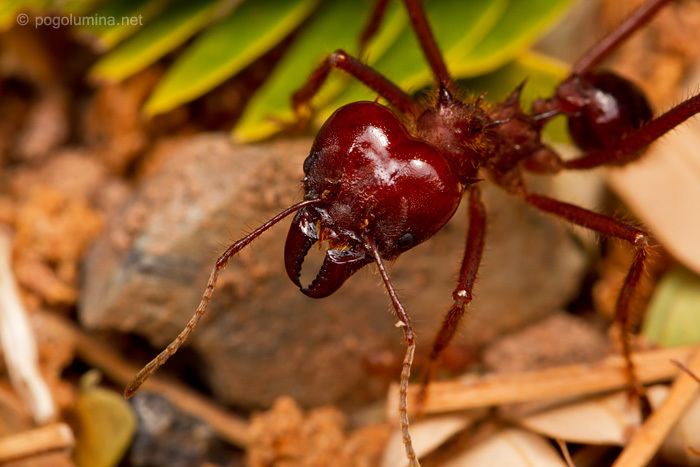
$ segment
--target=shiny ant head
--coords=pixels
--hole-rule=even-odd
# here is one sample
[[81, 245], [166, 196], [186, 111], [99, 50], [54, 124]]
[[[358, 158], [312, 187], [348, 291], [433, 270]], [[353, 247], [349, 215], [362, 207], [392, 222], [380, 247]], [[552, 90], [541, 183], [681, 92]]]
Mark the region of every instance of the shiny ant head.
[[[374, 259], [368, 244], [374, 243], [382, 258], [392, 259], [435, 234], [451, 217], [459, 204], [463, 186], [447, 160], [432, 146], [412, 138], [397, 117], [386, 107], [370, 102], [358, 102], [341, 107], [328, 119], [319, 132], [304, 165], [304, 179], [305, 199], [321, 199], [320, 203], [299, 210], [291, 225], [285, 247], [285, 267], [290, 278], [308, 296], [319, 298], [332, 294], [355, 272]], [[301, 268], [307, 253], [314, 244], [325, 241], [329, 244], [320, 272], [307, 288], [300, 284]]]

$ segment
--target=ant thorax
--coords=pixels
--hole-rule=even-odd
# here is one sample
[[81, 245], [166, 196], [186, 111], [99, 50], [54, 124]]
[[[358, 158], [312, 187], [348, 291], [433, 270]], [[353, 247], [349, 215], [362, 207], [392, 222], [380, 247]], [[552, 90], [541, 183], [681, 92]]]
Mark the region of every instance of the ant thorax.
[[436, 147], [450, 162], [461, 179], [466, 184], [478, 177], [479, 168], [483, 168], [500, 178], [515, 168], [520, 162], [537, 153], [543, 146], [540, 140], [541, 127], [532, 116], [522, 112], [519, 100], [520, 89], [516, 90], [505, 102], [491, 106], [484, 103], [482, 98], [478, 98], [471, 102], [463, 102], [453, 98], [447, 90], [441, 89], [434, 105], [424, 111], [416, 121], [416, 131], [421, 139]]

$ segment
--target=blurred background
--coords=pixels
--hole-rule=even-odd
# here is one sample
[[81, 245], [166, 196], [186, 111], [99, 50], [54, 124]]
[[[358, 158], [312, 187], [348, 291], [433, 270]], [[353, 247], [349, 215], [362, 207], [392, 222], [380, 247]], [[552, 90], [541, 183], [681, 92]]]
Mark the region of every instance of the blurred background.
[[[432, 79], [400, 2], [390, 0], [382, 24], [362, 51], [358, 40], [376, 2], [365, 0], [0, 0], [0, 465], [157, 466], [404, 466], [389, 389], [398, 379], [404, 347], [378, 276], [366, 267], [329, 298], [316, 301], [303, 296], [285, 276], [282, 251], [288, 222], [282, 222], [234, 259], [221, 276], [208, 315], [183, 349], [129, 402], [121, 397], [122, 388], [142, 365], [174, 338], [195, 309], [214, 261], [229, 244], [302, 197], [302, 167], [315, 131], [336, 108], [348, 102], [377, 99], [373, 93], [335, 71], [312, 102], [314, 111], [308, 128], [298, 128], [289, 98], [327, 54], [340, 47], [356, 55], [423, 100], [430, 97]], [[611, 328], [615, 301], [633, 255], [627, 245], [601, 239], [540, 214], [490, 186], [484, 188], [488, 213], [487, 246], [472, 305], [454, 343], [443, 357], [437, 380], [519, 373], [601, 361], [619, 351], [619, 337]], [[674, 131], [630, 167], [531, 178], [538, 191], [647, 227], [656, 240], [634, 305], [634, 348], [641, 352], [663, 352], [683, 362], [700, 337], [700, 128], [696, 118]], [[465, 100], [501, 101], [524, 80], [523, 109], [536, 98], [549, 96], [577, 57], [641, 3], [637, 0], [424, 0], [425, 8], [450, 70], [459, 81]], [[581, 394], [566, 403], [554, 398], [485, 415], [471, 406], [420, 422], [413, 431], [424, 465], [567, 465], [563, 454], [570, 451], [576, 466], [611, 465], [641, 420], [622, 393]], [[641, 86], [658, 114], [696, 92], [700, 82], [700, 1], [673, 1], [626, 43], [604, 64]], [[468, 225], [463, 207], [437, 236], [398, 258], [389, 271], [417, 329], [419, 344], [413, 374], [421, 376], [432, 338], [450, 304]], [[700, 465], [700, 401], [691, 394], [686, 410], [653, 460], [654, 465]], [[665, 359], [654, 367], [652, 402], [661, 405], [678, 370]], [[554, 120], [543, 137], [565, 155], [574, 155], [564, 121]]]

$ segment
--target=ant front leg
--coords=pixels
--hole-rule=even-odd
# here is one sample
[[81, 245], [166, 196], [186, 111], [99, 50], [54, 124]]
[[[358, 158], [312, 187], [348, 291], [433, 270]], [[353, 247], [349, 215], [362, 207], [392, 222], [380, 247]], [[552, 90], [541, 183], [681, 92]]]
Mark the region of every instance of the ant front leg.
[[440, 329], [435, 338], [429, 358], [429, 362], [417, 400], [418, 407], [417, 413], [421, 412], [427, 397], [429, 384], [432, 377], [439, 357], [452, 339], [465, 312], [467, 307], [472, 300], [472, 291], [483, 253], [486, 224], [486, 212], [481, 197], [480, 189], [475, 185], [471, 186], [469, 196], [469, 225], [464, 254], [460, 270], [458, 283], [452, 294], [454, 302], [444, 319]]
[[309, 103], [317, 93], [328, 77], [332, 69], [336, 68], [347, 73], [380, 95], [402, 114], [417, 117], [420, 109], [411, 96], [405, 92], [383, 75], [369, 66], [361, 62], [344, 51], [339, 49], [328, 56], [312, 73], [305, 84], [292, 95], [292, 105], [295, 112], [303, 122], [303, 116], [310, 113]]
[[525, 201], [542, 211], [555, 215], [572, 223], [596, 232], [604, 236], [620, 239], [629, 243], [634, 249], [634, 258], [626, 276], [616, 304], [616, 311], [615, 318], [621, 329], [621, 336], [623, 355], [626, 362], [627, 375], [634, 395], [638, 396], [643, 405], [643, 411], [649, 411], [650, 407], [645, 395], [644, 387], [637, 379], [633, 362], [631, 356], [631, 348], [629, 332], [630, 322], [630, 311], [632, 297], [639, 282], [649, 253], [649, 237], [647, 233], [628, 224], [611, 217], [597, 213], [581, 207], [536, 194], [526, 193], [524, 197]]

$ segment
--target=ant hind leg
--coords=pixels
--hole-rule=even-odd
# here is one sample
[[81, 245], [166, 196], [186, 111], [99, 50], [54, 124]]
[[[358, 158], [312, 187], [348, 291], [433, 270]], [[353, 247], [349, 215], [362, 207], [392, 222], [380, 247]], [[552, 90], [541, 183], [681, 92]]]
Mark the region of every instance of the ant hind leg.
[[637, 377], [632, 357], [630, 338], [630, 314], [633, 295], [638, 285], [645, 266], [646, 260], [650, 252], [649, 237], [646, 232], [609, 216], [603, 215], [575, 205], [559, 201], [549, 197], [527, 192], [524, 196], [525, 201], [540, 210], [596, 232], [604, 236], [623, 240], [630, 244], [634, 250], [634, 257], [626, 276], [616, 304], [616, 310], [615, 319], [620, 327], [622, 348], [631, 394], [638, 397], [641, 404], [643, 415], [650, 413], [650, 406], [643, 386]]

